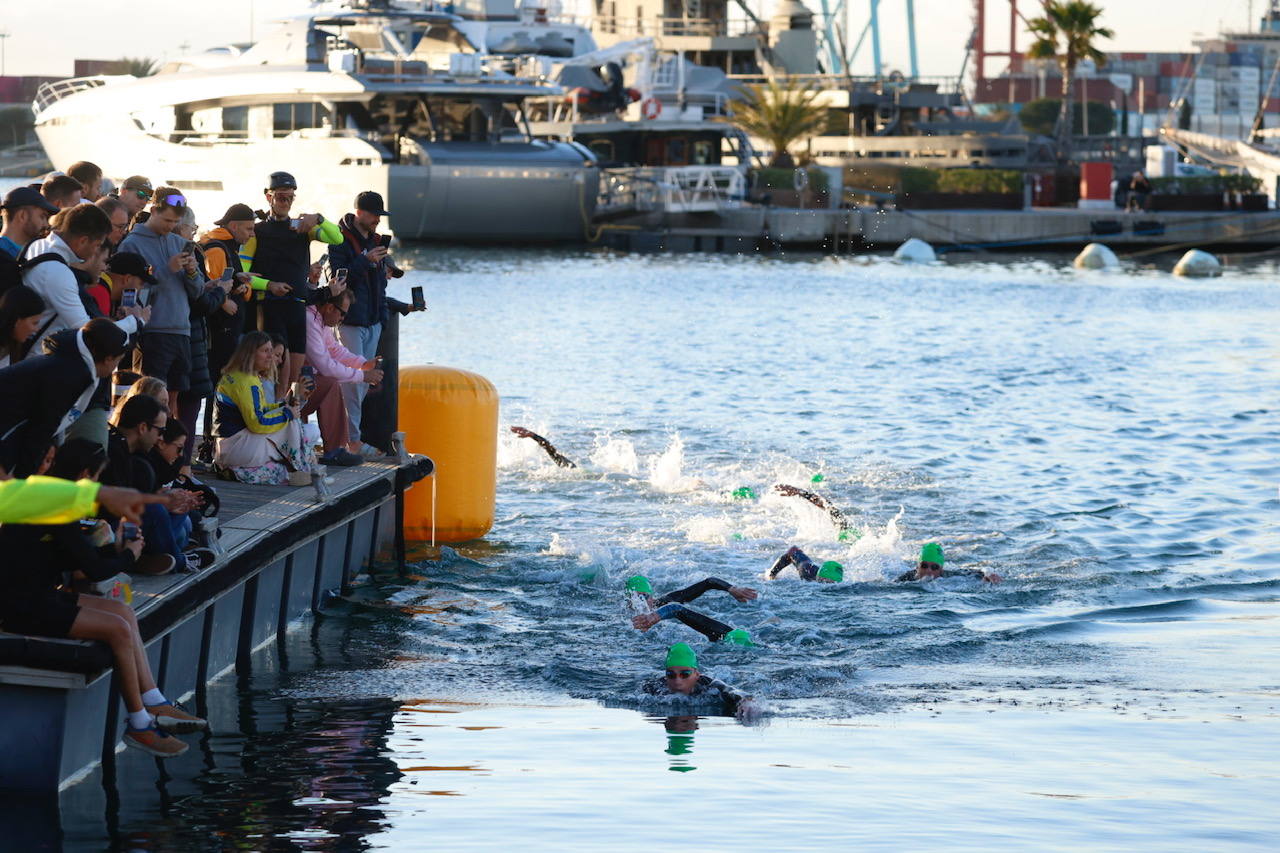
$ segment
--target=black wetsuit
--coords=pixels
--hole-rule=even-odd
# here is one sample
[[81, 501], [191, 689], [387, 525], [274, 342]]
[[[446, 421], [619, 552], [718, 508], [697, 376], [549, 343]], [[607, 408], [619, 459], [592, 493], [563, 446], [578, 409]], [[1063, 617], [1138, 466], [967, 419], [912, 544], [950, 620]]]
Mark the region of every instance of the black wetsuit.
[[[985, 575], [982, 571], [973, 569], [955, 570], [947, 570], [943, 569], [938, 577], [968, 577], [980, 580], [985, 579]], [[895, 582], [910, 582], [918, 580], [926, 580], [932, 578], [916, 578], [916, 569], [912, 569], [895, 578]]]
[[[720, 702], [723, 713], [731, 715], [736, 714], [742, 703], [749, 698], [733, 687], [717, 679], [701, 673], [693, 691], [687, 695], [693, 700], [706, 701], [715, 700]], [[644, 682], [641, 688], [644, 693], [649, 695], [666, 696], [680, 695], [669, 689], [664, 678], [658, 677]]]
[[797, 547], [792, 547], [774, 563], [767, 573], [767, 579], [774, 580], [781, 571], [790, 565], [794, 565], [801, 579], [807, 581], [815, 581], [821, 567], [812, 560]]
[[696, 599], [709, 590], [728, 591], [733, 585], [719, 578], [709, 577], [703, 580], [684, 588], [650, 599], [658, 615], [664, 619], [673, 618], [705, 636], [713, 642], [718, 641], [734, 628], [682, 605]]

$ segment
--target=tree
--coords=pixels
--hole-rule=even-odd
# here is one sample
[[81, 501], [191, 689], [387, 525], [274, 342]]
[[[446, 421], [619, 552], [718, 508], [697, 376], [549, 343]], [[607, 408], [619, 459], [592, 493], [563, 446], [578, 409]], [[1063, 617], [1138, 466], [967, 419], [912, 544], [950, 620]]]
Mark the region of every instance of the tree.
[[1072, 116], [1067, 107], [1070, 102], [1076, 68], [1082, 60], [1092, 60], [1099, 66], [1105, 64], [1105, 56], [1094, 44], [1095, 40], [1114, 38], [1113, 30], [1097, 25], [1102, 9], [1085, 0], [1048, 0], [1044, 6], [1044, 15], [1030, 20], [1027, 27], [1036, 39], [1027, 53], [1028, 58], [1037, 60], [1052, 59], [1058, 63], [1062, 76], [1062, 96], [1056, 133], [1060, 154], [1064, 159], [1069, 155], [1072, 130]]
[[[1061, 100], [1056, 98], [1046, 98], [1031, 101], [1024, 105], [1018, 115], [1022, 127], [1029, 133], [1053, 137], [1061, 111]], [[1108, 106], [1096, 101], [1088, 101], [1086, 107], [1088, 111], [1088, 127], [1093, 135], [1108, 135], [1114, 128], [1115, 114]], [[1083, 111], [1078, 101], [1072, 101], [1071, 106], [1071, 114], [1073, 126], [1084, 126]]]
[[827, 108], [815, 103], [819, 93], [817, 89], [801, 85], [794, 78], [788, 77], [781, 82], [772, 78], [762, 85], [745, 85], [740, 88], [741, 96], [730, 101], [731, 116], [726, 119], [748, 134], [762, 139], [769, 143], [774, 153], [769, 165], [774, 168], [787, 168], [795, 165], [787, 149], [797, 141], [816, 135], [826, 127]]
[[110, 74], [126, 74], [138, 77], [153, 76], [158, 70], [158, 61], [153, 59], [141, 57], [123, 57], [110, 64]]

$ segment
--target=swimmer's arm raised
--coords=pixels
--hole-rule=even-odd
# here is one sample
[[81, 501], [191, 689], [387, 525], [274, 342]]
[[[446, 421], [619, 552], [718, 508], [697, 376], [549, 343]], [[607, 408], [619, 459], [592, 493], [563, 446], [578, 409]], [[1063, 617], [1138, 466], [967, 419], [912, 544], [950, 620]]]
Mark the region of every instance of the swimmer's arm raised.
[[818, 508], [826, 511], [833, 522], [841, 532], [853, 529], [842, 512], [815, 493], [787, 484], [777, 484], [774, 489], [784, 496], [793, 496], [802, 498]]
[[705, 636], [711, 641], [716, 642], [720, 640], [733, 629], [729, 626], [701, 613], [687, 608], [680, 604], [672, 603], [658, 608], [655, 612], [662, 619], [673, 618]]
[[571, 460], [561, 454], [554, 445], [545, 438], [523, 427], [517, 426], [510, 427], [511, 432], [519, 436], [532, 439], [542, 447], [555, 464], [563, 468], [577, 468], [576, 464]]

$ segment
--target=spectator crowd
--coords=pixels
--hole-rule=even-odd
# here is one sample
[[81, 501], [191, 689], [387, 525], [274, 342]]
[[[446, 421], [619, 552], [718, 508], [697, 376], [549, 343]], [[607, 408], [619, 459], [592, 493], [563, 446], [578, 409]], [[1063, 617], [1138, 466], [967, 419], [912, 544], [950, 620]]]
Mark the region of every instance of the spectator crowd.
[[[389, 310], [415, 310], [386, 296], [388, 278], [404, 275], [389, 254], [389, 238], [376, 230], [388, 212], [378, 192], [361, 192], [342, 220], [294, 211], [298, 182], [286, 171], [271, 172], [264, 190], [264, 210], [234, 203], [203, 233], [182, 189], [133, 175], [114, 190], [97, 165], [82, 161], [36, 185], [17, 187], [4, 196], [0, 237], [0, 507], [0, 544], [7, 595], [0, 600], [0, 629], [18, 633], [104, 641], [112, 650], [120, 693], [128, 711], [125, 743], [164, 758], [187, 749], [173, 734], [203, 729], [207, 724], [164, 696], [153, 679], [131, 605], [100, 594], [103, 582], [124, 574], [156, 575], [205, 569], [214, 559], [218, 496], [212, 478], [259, 484], [302, 484], [331, 466], [351, 466], [386, 453], [360, 431], [365, 394], [384, 379], [377, 351]], [[315, 242], [325, 245], [326, 258], [311, 262]]]

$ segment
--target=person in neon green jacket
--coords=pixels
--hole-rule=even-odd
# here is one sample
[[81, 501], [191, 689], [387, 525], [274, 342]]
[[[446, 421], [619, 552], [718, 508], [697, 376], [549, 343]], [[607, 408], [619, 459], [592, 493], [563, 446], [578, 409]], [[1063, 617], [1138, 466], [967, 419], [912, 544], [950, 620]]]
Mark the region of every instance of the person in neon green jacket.
[[138, 522], [144, 505], [150, 503], [166, 503], [168, 499], [160, 495], [146, 495], [132, 489], [103, 486], [91, 480], [72, 481], [42, 476], [35, 476], [24, 479], [0, 479], [0, 524], [58, 524], [69, 523], [98, 513], [99, 510]]

